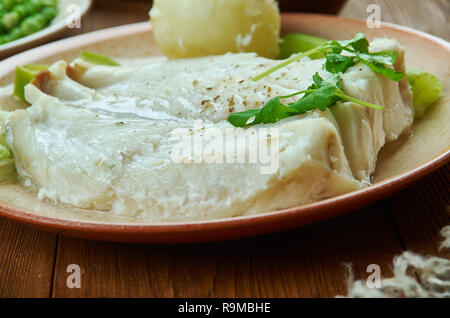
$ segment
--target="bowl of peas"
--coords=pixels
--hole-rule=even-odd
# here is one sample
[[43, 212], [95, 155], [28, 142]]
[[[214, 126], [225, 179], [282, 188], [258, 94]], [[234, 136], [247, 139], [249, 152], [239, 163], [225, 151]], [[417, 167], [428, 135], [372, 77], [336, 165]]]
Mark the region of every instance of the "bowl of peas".
[[48, 41], [70, 27], [76, 25], [74, 19], [79, 18], [89, 10], [91, 4], [91, 0], [0, 0], [0, 58], [3, 58], [31, 47]]

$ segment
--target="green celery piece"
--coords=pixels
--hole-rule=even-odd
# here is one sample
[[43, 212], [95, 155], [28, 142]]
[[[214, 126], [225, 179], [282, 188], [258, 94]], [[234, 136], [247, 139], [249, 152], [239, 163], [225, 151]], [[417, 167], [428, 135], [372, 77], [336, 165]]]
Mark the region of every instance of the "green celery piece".
[[[327, 42], [327, 40], [317, 37], [305, 34], [297, 33], [289, 33], [284, 36], [280, 45], [280, 59], [286, 59], [295, 54], [301, 52], [306, 52], [315, 48]], [[316, 59], [323, 58], [323, 54], [319, 53], [311, 54], [309, 58]]]
[[79, 58], [80, 58], [90, 63], [98, 65], [115, 66], [120, 66], [120, 64], [108, 57], [97, 53], [88, 51], [85, 51], [80, 54]]
[[11, 153], [7, 147], [3, 145], [0, 144], [0, 162], [6, 159], [11, 158]]
[[12, 154], [8, 151], [10, 150], [6, 148], [7, 152], [3, 149], [1, 147], [6, 147], [6, 145], [5, 136], [3, 132], [5, 123], [7, 119], [11, 112], [0, 110], [0, 155], [0, 160], [5, 158], [5, 154], [8, 154], [8, 159], [11, 155]]
[[11, 151], [7, 148], [3, 131], [4, 124], [6, 120], [10, 113], [5, 111], [0, 110], [0, 129], [2, 133], [0, 133], [0, 183], [13, 181], [16, 177], [16, 169], [14, 160], [12, 157]]
[[0, 162], [0, 183], [10, 182], [14, 181], [17, 176], [16, 168], [14, 160], [11, 158], [7, 159], [5, 159], [1, 161]]
[[24, 89], [26, 85], [30, 83], [38, 73], [44, 70], [48, 69], [48, 66], [39, 64], [29, 64], [31, 65], [20, 66], [16, 68], [16, 71], [14, 83], [14, 96], [15, 96], [24, 101], [26, 101], [25, 97], [25, 93]]
[[442, 83], [440, 79], [434, 75], [420, 70], [412, 67], [407, 67], [406, 72], [408, 81], [410, 85], [413, 92], [414, 98], [414, 104], [416, 111], [416, 118], [423, 117], [427, 108], [436, 102], [439, 98], [441, 94], [442, 90]]

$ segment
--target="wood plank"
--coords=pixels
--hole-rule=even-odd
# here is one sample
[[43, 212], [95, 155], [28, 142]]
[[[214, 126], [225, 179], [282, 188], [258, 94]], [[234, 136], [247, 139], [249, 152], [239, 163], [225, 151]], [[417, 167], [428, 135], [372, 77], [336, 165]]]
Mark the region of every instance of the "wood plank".
[[149, 17], [148, 13], [151, 7], [151, 1], [146, 1], [130, 0], [126, 1], [108, 0], [96, 0], [86, 18], [82, 20], [81, 27], [80, 29], [71, 29], [64, 37], [72, 36], [78, 34], [84, 33], [100, 29], [112, 27], [127, 24], [145, 21], [149, 21]]
[[450, 176], [450, 165], [447, 166], [405, 191], [391, 197], [386, 202], [387, 206], [394, 221], [399, 235], [405, 249], [426, 255], [431, 254], [443, 257], [449, 257], [449, 251], [439, 251], [438, 248], [443, 239], [440, 235], [440, 230], [445, 226], [450, 224], [450, 188], [449, 184]]
[[51, 293], [55, 255], [57, 239], [57, 235], [44, 232], [0, 218], [0, 297], [49, 297]]
[[[366, 268], [369, 264], [377, 264], [381, 266], [383, 275], [390, 275], [390, 264], [393, 256], [402, 251], [401, 245], [386, 213], [379, 204], [337, 219], [293, 231], [257, 238], [219, 243], [170, 246], [160, 246], [105, 243], [62, 237], [57, 258], [53, 293], [54, 297], [190, 297], [331, 297], [346, 291], [346, 272], [343, 263], [354, 262], [356, 275], [363, 278], [367, 277]], [[69, 264], [79, 264], [82, 270], [82, 285], [80, 289], [69, 289], [66, 285], [67, 274], [66, 269]]]
[[[158, 294], [166, 297], [173, 296], [168, 277], [169, 265], [171, 261], [170, 254], [163, 248], [124, 244], [116, 244], [75, 239], [62, 236], [56, 263], [53, 297], [72, 296], [109, 297], [113, 296], [128, 297], [140, 297]], [[69, 289], [66, 284], [68, 275], [66, 267], [71, 264], [78, 264], [81, 269], [81, 289]]]

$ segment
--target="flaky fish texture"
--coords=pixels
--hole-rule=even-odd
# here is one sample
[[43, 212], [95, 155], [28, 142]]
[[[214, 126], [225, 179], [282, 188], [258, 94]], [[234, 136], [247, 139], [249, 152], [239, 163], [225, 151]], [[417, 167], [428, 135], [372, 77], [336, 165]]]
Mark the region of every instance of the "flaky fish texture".
[[[79, 59], [71, 63], [57, 62], [26, 87], [26, 97], [31, 106], [10, 115], [5, 128], [7, 142], [15, 157], [19, 178], [23, 184], [35, 188], [41, 198], [82, 208], [99, 210], [157, 221], [199, 220], [221, 218], [260, 213], [309, 203], [359, 189], [370, 182], [370, 176], [374, 172], [378, 153], [385, 143], [394, 140], [409, 129], [414, 117], [409, 88], [403, 83], [394, 82], [377, 75], [363, 65], [357, 64], [342, 76], [344, 90], [350, 96], [386, 106], [385, 112], [361, 107], [352, 103], [341, 103], [324, 112], [314, 111], [269, 125], [258, 125], [241, 131], [251, 139], [240, 145], [240, 150], [250, 157], [255, 144], [277, 145], [271, 153], [277, 160], [238, 162], [239, 152], [235, 151], [227, 158], [230, 140], [207, 139], [207, 131], [224, 137], [233, 128], [226, 120], [230, 113], [261, 107], [271, 98], [305, 89], [310, 85], [312, 76], [317, 72], [324, 78], [330, 76], [323, 68], [323, 60], [301, 60], [258, 82], [250, 81], [252, 77], [279, 62], [247, 54], [229, 54], [219, 56], [162, 62], [143, 65], [117, 67], [93, 65]], [[197, 153], [173, 157], [180, 144], [179, 136], [204, 141], [211, 153], [204, 149], [199, 159]], [[377, 40], [371, 45], [372, 50], [394, 50], [399, 52], [399, 61], [395, 66], [396, 70], [404, 70], [403, 49], [393, 40]], [[223, 154], [224, 162], [209, 160], [219, 154]]]

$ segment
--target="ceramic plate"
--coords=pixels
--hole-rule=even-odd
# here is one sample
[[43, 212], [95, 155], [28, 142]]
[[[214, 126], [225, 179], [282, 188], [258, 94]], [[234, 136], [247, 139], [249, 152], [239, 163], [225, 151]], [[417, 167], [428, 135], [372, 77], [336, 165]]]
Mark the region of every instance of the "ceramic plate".
[[[81, 18], [90, 8], [92, 1], [90, 0], [59, 0], [59, 10], [58, 14], [49, 26], [40, 31], [23, 38], [1, 45], [0, 46], [0, 59], [26, 49], [43, 43], [50, 40], [67, 29], [67, 25], [66, 21], [74, 14], [79, 14]], [[73, 6], [75, 5], [79, 8]]]
[[[406, 49], [408, 65], [424, 69], [437, 75], [443, 80], [444, 91], [443, 96], [431, 109], [425, 118], [416, 122], [411, 135], [385, 147], [380, 155], [373, 185], [364, 189], [311, 204], [259, 215], [198, 222], [159, 224], [154, 224], [112, 215], [108, 213], [82, 210], [38, 200], [36, 194], [18, 185], [0, 185], [0, 215], [16, 221], [29, 224], [42, 229], [63, 234], [92, 239], [127, 242], [154, 243], [179, 243], [223, 240], [257, 235], [284, 230], [316, 222], [342, 214], [371, 203], [407, 186], [442, 166], [450, 161], [450, 63], [450, 44], [444, 40], [410, 29], [385, 23], [381, 29], [367, 29], [365, 22], [328, 16], [301, 14], [283, 15], [283, 32], [297, 31], [332, 39], [348, 39], [358, 32], [366, 32], [369, 38], [378, 37], [396, 38]], [[117, 58], [129, 59], [161, 56], [154, 39], [149, 23], [145, 22], [95, 32], [56, 42], [33, 49], [0, 62], [0, 87], [12, 83], [15, 66], [31, 63], [50, 63], [60, 59], [72, 60], [83, 50], [91, 50]], [[11, 101], [5, 96], [0, 102], [4, 108], [11, 107]]]

